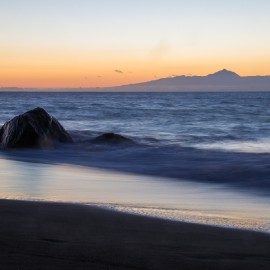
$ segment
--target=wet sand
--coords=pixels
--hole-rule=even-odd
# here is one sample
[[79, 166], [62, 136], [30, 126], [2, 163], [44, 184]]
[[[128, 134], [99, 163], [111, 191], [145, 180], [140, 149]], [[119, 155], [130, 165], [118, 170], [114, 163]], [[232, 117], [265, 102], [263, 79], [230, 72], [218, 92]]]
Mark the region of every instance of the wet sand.
[[0, 200], [0, 269], [115, 269], [270, 269], [270, 235], [261, 233], [176, 222], [115, 212], [98, 208], [73, 204]]

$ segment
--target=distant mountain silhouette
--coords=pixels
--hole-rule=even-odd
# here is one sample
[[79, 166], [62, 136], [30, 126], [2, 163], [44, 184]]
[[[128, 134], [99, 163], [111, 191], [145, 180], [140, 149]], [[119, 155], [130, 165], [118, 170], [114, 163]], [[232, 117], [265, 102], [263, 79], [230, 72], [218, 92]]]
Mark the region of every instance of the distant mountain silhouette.
[[222, 70], [221, 70], [212, 74], [207, 75], [207, 77], [217, 77], [221, 78], [222, 77], [227, 79], [230, 78], [237, 78], [235, 77], [239, 78], [240, 77], [237, 73], [224, 69]]
[[247, 76], [243, 77], [232, 71], [224, 69], [211, 74], [204, 76], [178, 76], [166, 78], [162, 78], [157, 80], [135, 84], [118, 87], [110, 88], [111, 90], [120, 91], [136, 91], [140, 92], [144, 91], [155, 92], [153, 91], [161, 92], [165, 92], [174, 91], [179, 92], [202, 91], [246, 91], [270, 91], [270, 76]]
[[[85, 92], [111, 92], [115, 91], [120, 92], [205, 92], [234, 91], [270, 91], [270, 76], [240, 76], [235, 72], [224, 69], [205, 76], [176, 76], [165, 78], [134, 84], [112, 87], [79, 88], [51, 89], [39, 89], [42, 91], [67, 91], [74, 92], [78, 91]], [[6, 91], [10, 92], [15, 91], [36, 91], [38, 89], [9, 87], [1, 87], [0, 91]]]

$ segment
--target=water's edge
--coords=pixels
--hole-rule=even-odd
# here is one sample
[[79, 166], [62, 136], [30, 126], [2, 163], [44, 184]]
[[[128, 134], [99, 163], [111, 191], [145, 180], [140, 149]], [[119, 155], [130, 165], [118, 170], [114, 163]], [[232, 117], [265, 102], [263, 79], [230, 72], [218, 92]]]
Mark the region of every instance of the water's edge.
[[0, 161], [0, 168], [2, 175], [0, 186], [0, 198], [36, 201], [50, 201], [55, 202], [78, 203], [86, 205], [94, 205], [108, 209], [177, 221], [189, 222], [226, 227], [246, 229], [265, 232], [270, 232], [270, 221], [269, 198], [240, 193], [228, 188], [220, 187], [219, 185], [195, 183], [183, 180], [175, 181], [169, 178], [143, 176], [94, 168], [63, 164], [54, 165], [39, 163], [33, 163], [2, 159]]

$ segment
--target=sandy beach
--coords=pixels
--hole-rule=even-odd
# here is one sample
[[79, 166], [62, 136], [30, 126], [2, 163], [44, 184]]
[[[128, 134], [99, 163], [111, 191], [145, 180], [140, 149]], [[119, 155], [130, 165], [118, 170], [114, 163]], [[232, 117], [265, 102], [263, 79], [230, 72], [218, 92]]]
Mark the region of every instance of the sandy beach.
[[0, 200], [0, 251], [0, 269], [7, 269], [270, 269], [270, 235], [260, 233], [169, 221], [127, 214], [106, 210], [100, 208], [73, 204]]

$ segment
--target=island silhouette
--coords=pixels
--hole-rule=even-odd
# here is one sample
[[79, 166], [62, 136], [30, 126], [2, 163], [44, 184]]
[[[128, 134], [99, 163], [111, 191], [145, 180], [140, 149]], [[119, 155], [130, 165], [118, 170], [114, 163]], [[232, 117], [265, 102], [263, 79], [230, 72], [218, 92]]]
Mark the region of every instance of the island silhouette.
[[5, 92], [38, 91], [83, 92], [263, 92], [270, 91], [270, 76], [241, 76], [234, 72], [226, 69], [221, 70], [205, 76], [196, 76], [198, 75], [190, 76], [184, 75], [167, 77], [149, 81], [131, 84], [109, 87], [92, 87], [62, 88], [31, 88], [9, 87], [1, 87], [0, 91]]
[[221, 70], [216, 72], [205, 76], [186, 76], [184, 75], [158, 79], [156, 80], [134, 84], [126, 85], [119, 88], [115, 87], [114, 89], [129, 91], [169, 92], [182, 92], [199, 91], [203, 92], [228, 91], [270, 91], [270, 76], [241, 76], [234, 72], [226, 69]]

